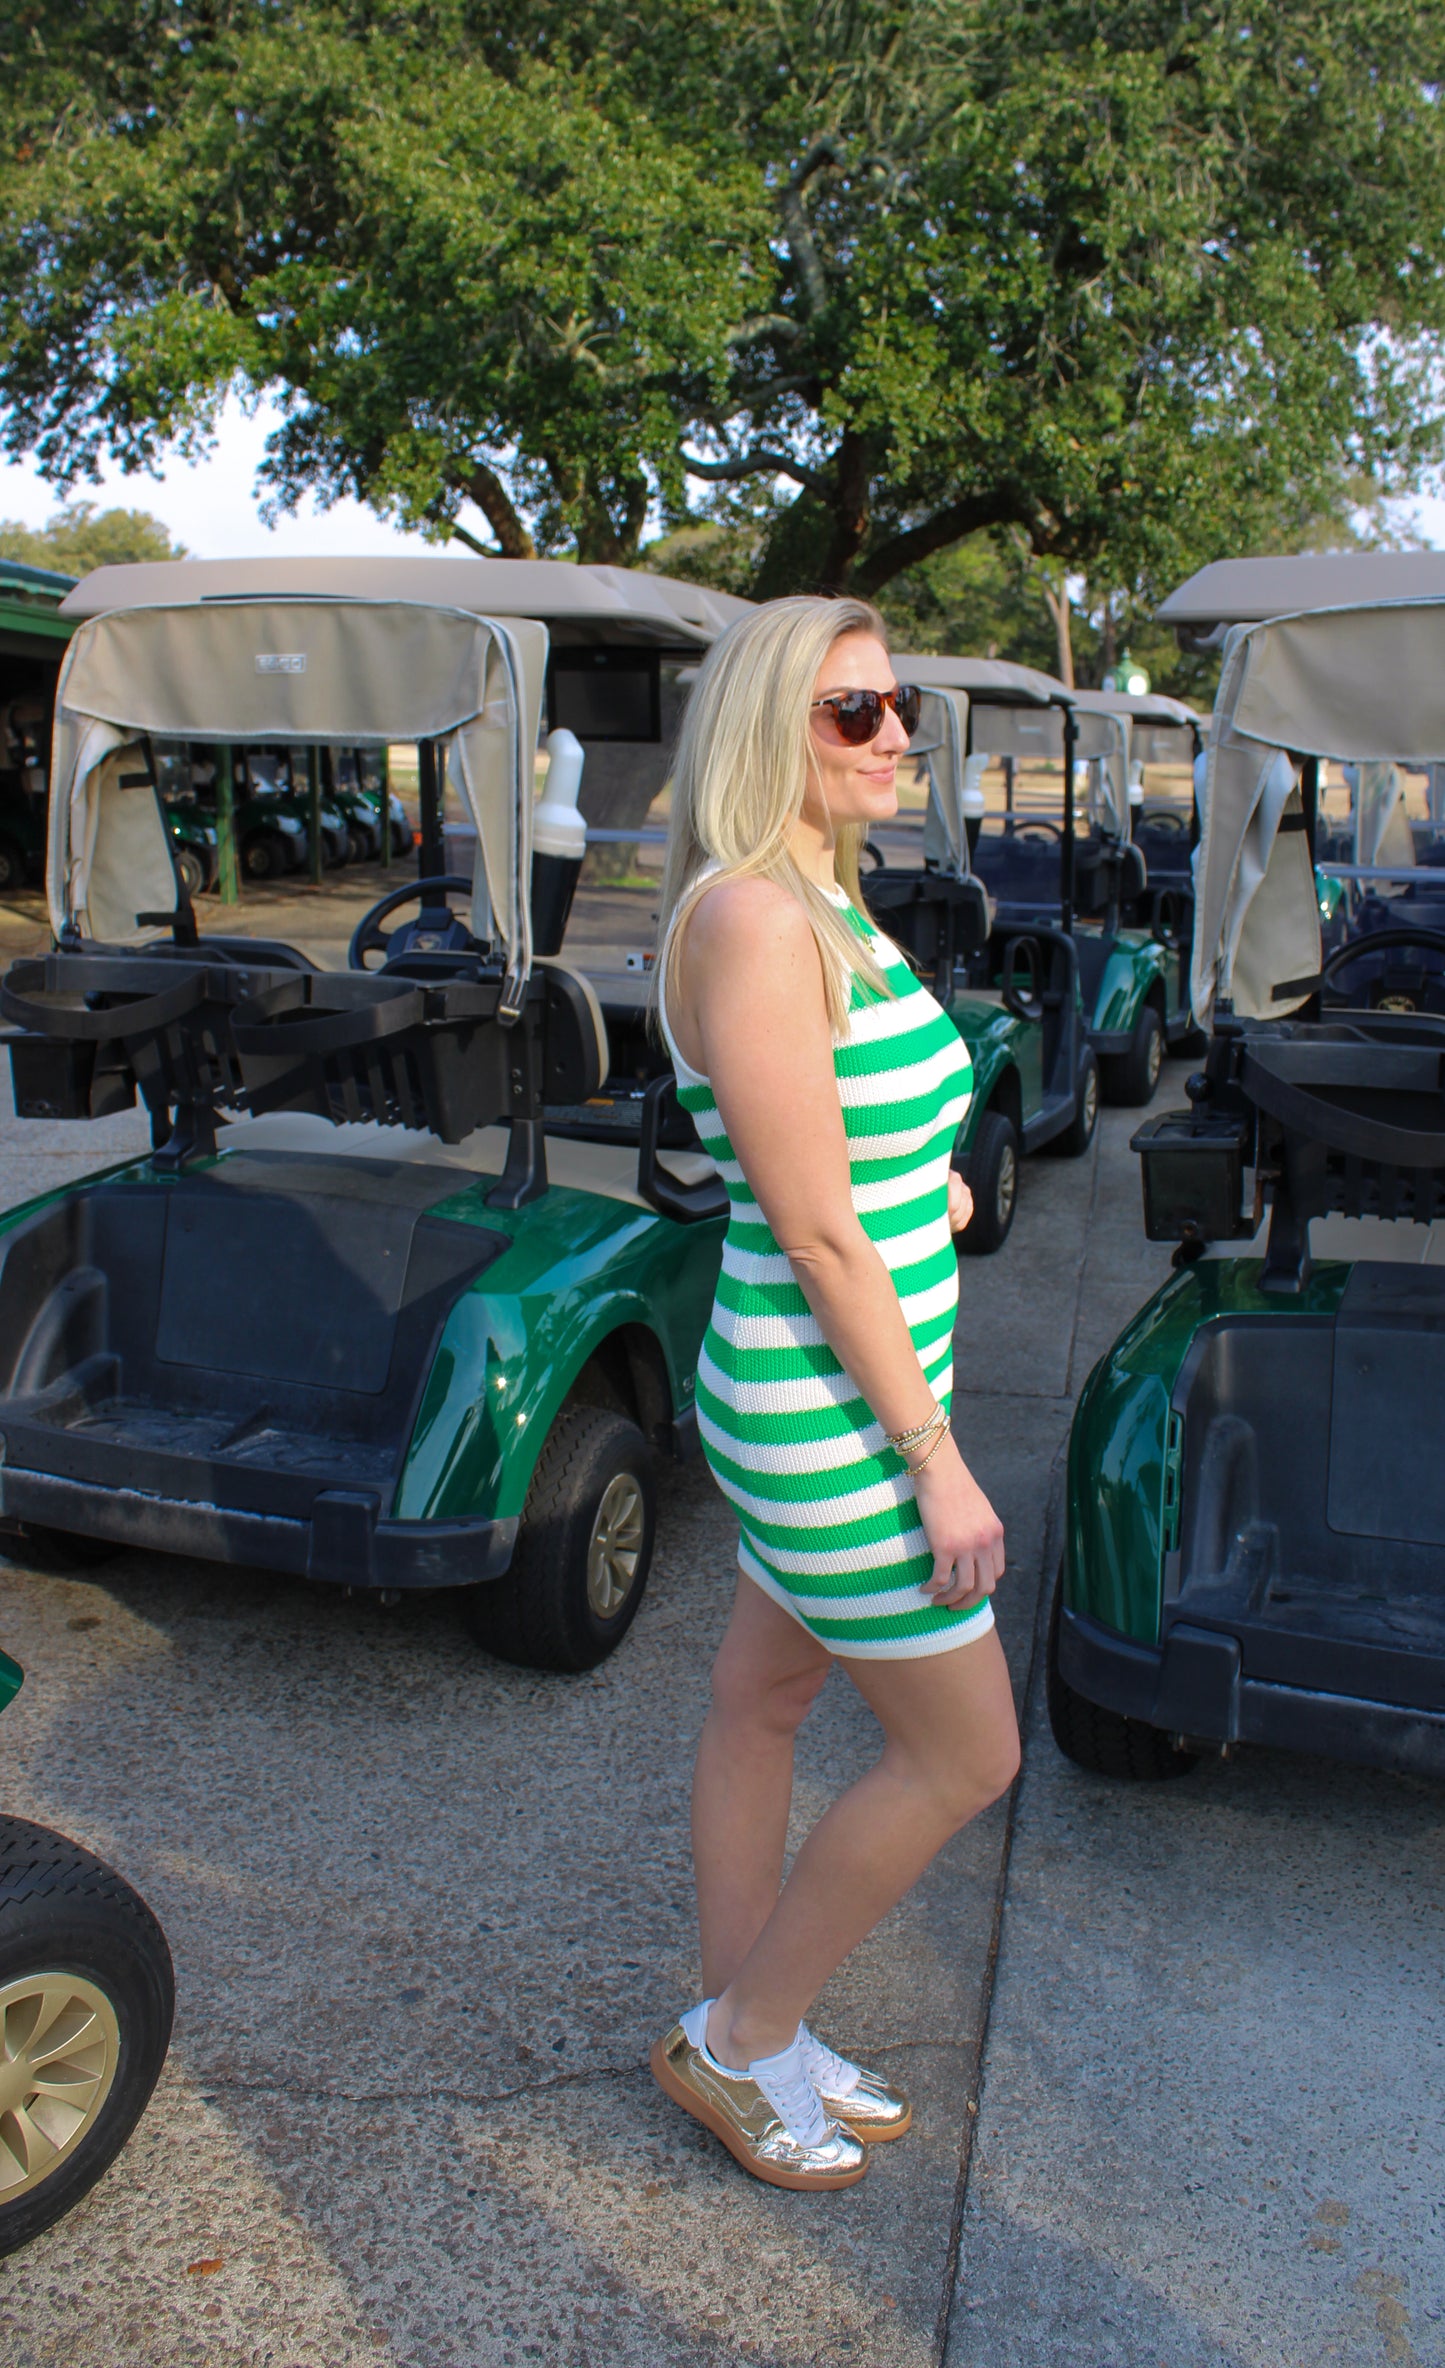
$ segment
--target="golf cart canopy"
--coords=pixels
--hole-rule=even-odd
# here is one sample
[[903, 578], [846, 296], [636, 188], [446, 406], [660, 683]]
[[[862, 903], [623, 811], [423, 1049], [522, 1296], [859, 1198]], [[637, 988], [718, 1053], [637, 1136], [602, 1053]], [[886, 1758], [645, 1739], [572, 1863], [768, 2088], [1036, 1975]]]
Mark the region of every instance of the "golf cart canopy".
[[1240, 1017], [1284, 1017], [1308, 999], [1320, 961], [1319, 902], [1300, 785], [1304, 760], [1333, 758], [1352, 763], [1419, 766], [1445, 760], [1445, 565], [1442, 561], [1440, 588], [1433, 598], [1373, 601], [1291, 615], [1233, 629], [1228, 637], [1209, 748], [1197, 866], [1192, 1002], [1199, 1025], [1209, 1027], [1216, 997], [1228, 996]]
[[[527, 619], [498, 620], [416, 599], [358, 597], [354, 567], [349, 595], [248, 595], [155, 604], [161, 580], [208, 573], [205, 562], [101, 570], [76, 589], [125, 578], [149, 595], [144, 605], [114, 607], [81, 623], [70, 644], [57, 688], [47, 869], [50, 915], [54, 932], [122, 944], [145, 934], [137, 914], [168, 910], [176, 899], [169, 839], [157, 796], [135, 794], [151, 784], [147, 744], [158, 738], [219, 744], [293, 742], [354, 745], [409, 739], [436, 741], [478, 832], [473, 914], [476, 935], [500, 935], [511, 971], [524, 981], [531, 961], [529, 910], [533, 774], [548, 646], [546, 627]], [[385, 575], [429, 563], [388, 561]]]
[[104, 567], [86, 576], [62, 602], [62, 615], [92, 617], [121, 607], [196, 605], [266, 598], [403, 602], [467, 611], [474, 616], [541, 619], [557, 644], [629, 643], [692, 653], [706, 647], [753, 604], [728, 594], [640, 571], [551, 560], [511, 560], [411, 555], [370, 559], [352, 558], [191, 560]]
[[1097, 777], [1102, 797], [1096, 818], [1111, 835], [1129, 835], [1128, 783], [1128, 724], [1120, 714], [1088, 703], [1092, 695], [1076, 693], [1040, 670], [1003, 660], [900, 653], [892, 658], [896, 676], [928, 690], [948, 691], [967, 700], [969, 708], [969, 755], [1022, 758], [1062, 764], [1064, 749], [1063, 711], [1067, 707], [1075, 716], [1075, 757], [1098, 761]]
[[1128, 723], [1130, 761], [1143, 766], [1177, 764], [1188, 766], [1207, 735], [1209, 721], [1183, 702], [1163, 694], [1089, 690], [1072, 694], [1081, 712], [1087, 710], [1124, 717]]
[[1184, 647], [1218, 646], [1227, 627], [1300, 612], [1393, 602], [1445, 599], [1445, 553], [1434, 551], [1404, 552], [1336, 552], [1234, 559], [1210, 563], [1170, 594], [1157, 612], [1160, 621], [1174, 626]]

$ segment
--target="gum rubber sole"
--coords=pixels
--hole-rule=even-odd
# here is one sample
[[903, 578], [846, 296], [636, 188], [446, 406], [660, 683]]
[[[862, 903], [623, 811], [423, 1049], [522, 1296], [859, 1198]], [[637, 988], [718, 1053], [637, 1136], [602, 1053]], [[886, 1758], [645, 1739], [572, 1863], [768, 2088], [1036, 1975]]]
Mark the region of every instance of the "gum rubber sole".
[[690, 2088], [676, 2079], [668, 2062], [663, 2042], [659, 2039], [650, 2050], [649, 2063], [654, 2079], [667, 2096], [711, 2131], [746, 2171], [763, 2182], [794, 2191], [834, 2190], [857, 2184], [867, 2173], [867, 2159], [855, 2170], [841, 2173], [817, 2174], [793, 2172], [758, 2161], [726, 2118], [709, 2110]]
[[903, 2138], [911, 2128], [913, 2115], [911, 2103], [905, 2118], [884, 2128], [850, 2120], [843, 2102], [831, 2107], [823, 2100], [825, 2108], [837, 2122], [859, 2140], [868, 2145], [884, 2144]]

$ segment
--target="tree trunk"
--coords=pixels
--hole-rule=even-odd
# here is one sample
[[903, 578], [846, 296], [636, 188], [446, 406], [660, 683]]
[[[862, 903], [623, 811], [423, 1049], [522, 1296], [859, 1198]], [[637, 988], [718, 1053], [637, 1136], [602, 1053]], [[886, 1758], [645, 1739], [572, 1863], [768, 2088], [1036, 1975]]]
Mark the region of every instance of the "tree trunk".
[[1044, 580], [1042, 586], [1044, 600], [1055, 628], [1056, 638], [1058, 679], [1069, 689], [1075, 688], [1074, 668], [1071, 635], [1071, 607], [1066, 585], [1061, 583], [1057, 590]]

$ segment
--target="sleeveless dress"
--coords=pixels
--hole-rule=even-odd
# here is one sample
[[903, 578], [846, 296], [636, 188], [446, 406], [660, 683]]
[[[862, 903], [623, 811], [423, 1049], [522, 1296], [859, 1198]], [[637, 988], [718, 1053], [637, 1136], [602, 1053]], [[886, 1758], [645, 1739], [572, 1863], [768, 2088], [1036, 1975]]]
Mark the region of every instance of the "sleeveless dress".
[[[979, 1637], [994, 1625], [988, 1598], [966, 1610], [936, 1606], [922, 1590], [933, 1568], [910, 1479], [866, 1401], [824, 1338], [732, 1152], [708, 1080], [683, 1060], [666, 1021], [664, 968], [658, 1014], [676, 1068], [679, 1096], [727, 1186], [731, 1212], [715, 1301], [700, 1356], [697, 1399], [703, 1454], [740, 1520], [739, 1564], [749, 1577], [839, 1658], [910, 1658], [932, 1654]], [[854, 976], [846, 1036], [834, 1046], [834, 1065], [848, 1142], [853, 1206], [891, 1275], [926, 1378], [943, 1408], [950, 1407], [959, 1268], [948, 1221], [947, 1182], [952, 1148], [972, 1094], [972, 1063], [952, 1024], [892, 943], [839, 890], [834, 900], [873, 953], [893, 993], [880, 1001]]]

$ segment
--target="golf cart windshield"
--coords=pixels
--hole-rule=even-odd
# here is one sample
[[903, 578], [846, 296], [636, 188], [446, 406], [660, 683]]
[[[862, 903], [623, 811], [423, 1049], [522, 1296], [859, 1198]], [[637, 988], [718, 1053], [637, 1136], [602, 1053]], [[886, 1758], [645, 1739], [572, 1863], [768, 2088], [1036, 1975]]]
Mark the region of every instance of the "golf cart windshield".
[[1348, 765], [1425, 767], [1445, 757], [1445, 685], [1439, 662], [1445, 615], [1445, 575], [1436, 598], [1381, 600], [1285, 616], [1230, 630], [1208, 754], [1198, 872], [1191, 1002], [1199, 1025], [1209, 1027], [1217, 998], [1228, 997], [1237, 1017], [1281, 1018], [1303, 1005], [1313, 990], [1320, 963], [1320, 910], [1303, 794], [1305, 764], [1333, 757]]

